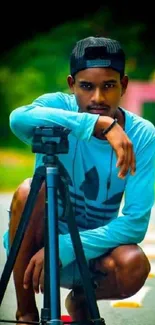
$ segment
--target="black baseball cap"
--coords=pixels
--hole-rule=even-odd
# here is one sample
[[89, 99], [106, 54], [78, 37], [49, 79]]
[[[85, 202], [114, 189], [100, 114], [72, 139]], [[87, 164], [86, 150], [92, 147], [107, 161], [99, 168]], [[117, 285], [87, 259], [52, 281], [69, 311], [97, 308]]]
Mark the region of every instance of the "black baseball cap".
[[97, 37], [91, 36], [78, 41], [72, 51], [70, 59], [70, 72], [73, 77], [77, 72], [85, 69], [90, 68], [100, 67], [111, 68], [117, 71], [121, 74], [124, 74], [125, 66], [125, 54], [120, 44], [117, 40], [112, 39], [103, 37]]

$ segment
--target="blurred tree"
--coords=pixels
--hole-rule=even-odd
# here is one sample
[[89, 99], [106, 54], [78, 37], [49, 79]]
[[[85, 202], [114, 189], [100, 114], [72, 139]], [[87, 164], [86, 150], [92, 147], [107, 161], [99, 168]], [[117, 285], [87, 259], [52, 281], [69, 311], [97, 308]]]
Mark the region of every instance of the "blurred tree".
[[155, 102], [146, 102], [143, 104], [142, 111], [142, 116], [152, 122], [154, 125], [155, 127], [155, 113], [154, 115], [155, 109]]
[[109, 11], [104, 9], [104, 11], [101, 10], [94, 15], [88, 16], [88, 19], [66, 23], [53, 29], [48, 34], [39, 34], [32, 40], [21, 44], [10, 52], [1, 60], [0, 71], [0, 98], [2, 110], [2, 116], [0, 122], [0, 138], [4, 138], [1, 145], [12, 144], [24, 146], [20, 141], [13, 136], [9, 128], [9, 113], [15, 108], [22, 105], [31, 103], [33, 99], [45, 92], [62, 91], [69, 91], [66, 78], [69, 73], [69, 57], [73, 46], [78, 39], [92, 35], [101, 35], [118, 39], [122, 44], [127, 55], [127, 73], [131, 79], [143, 79], [147, 80], [154, 69], [154, 58], [150, 55], [149, 60], [145, 55], [145, 45], [141, 40], [141, 33], [145, 30], [146, 26], [138, 22], [133, 25], [130, 24], [122, 26], [121, 23], [116, 25]]

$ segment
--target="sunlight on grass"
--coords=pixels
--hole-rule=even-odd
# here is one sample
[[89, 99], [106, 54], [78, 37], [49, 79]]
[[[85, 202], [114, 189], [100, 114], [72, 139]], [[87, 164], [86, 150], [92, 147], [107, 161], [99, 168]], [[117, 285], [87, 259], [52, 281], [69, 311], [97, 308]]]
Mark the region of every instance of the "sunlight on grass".
[[35, 156], [32, 152], [27, 149], [26, 150], [12, 149], [7, 149], [5, 150], [0, 148], [0, 192], [9, 191], [14, 191], [16, 188], [25, 178], [32, 177], [34, 172], [34, 164]]
[[28, 177], [32, 177], [34, 170], [34, 155], [33, 153], [26, 150], [6, 149], [7, 150], [1, 149], [0, 150], [0, 191], [13, 191], [24, 179]]

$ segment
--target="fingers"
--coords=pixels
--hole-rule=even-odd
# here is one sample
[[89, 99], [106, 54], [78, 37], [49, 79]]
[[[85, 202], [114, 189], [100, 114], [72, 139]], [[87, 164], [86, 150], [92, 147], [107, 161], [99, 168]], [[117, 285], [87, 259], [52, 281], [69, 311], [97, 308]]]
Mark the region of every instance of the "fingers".
[[117, 162], [116, 167], [120, 168], [119, 174], [118, 172], [118, 177], [123, 178], [125, 177], [128, 172], [130, 172], [132, 176], [133, 175], [134, 175], [136, 169], [136, 165], [134, 152], [132, 143], [125, 132], [123, 130], [119, 124], [116, 124], [113, 129], [110, 130], [105, 136], [115, 151], [118, 159]]
[[44, 269], [42, 269], [40, 277], [40, 281], [39, 285], [40, 283], [40, 289], [42, 294], [44, 291]]
[[32, 280], [33, 272], [35, 265], [35, 260], [32, 258], [29, 263], [24, 274], [23, 285], [24, 289], [28, 289]]
[[[116, 167], [120, 167], [120, 169], [123, 165], [125, 160], [125, 153], [123, 147], [121, 146], [117, 151], [116, 153], [118, 158], [117, 162]], [[120, 172], [119, 173], [120, 175]]]
[[134, 175], [136, 171], [136, 162], [134, 153], [132, 150], [131, 159], [131, 174]]
[[32, 281], [33, 285], [33, 289], [35, 293], [39, 293], [40, 277], [40, 276], [42, 272], [42, 265], [38, 264], [36, 264], [33, 272], [33, 276]]
[[43, 292], [43, 281], [44, 283], [43, 274], [43, 267], [42, 263], [37, 263], [35, 259], [33, 258], [32, 258], [29, 263], [24, 275], [23, 285], [24, 289], [28, 289], [30, 285], [33, 285], [33, 289], [35, 293], [39, 293], [39, 285], [41, 289], [41, 292]]
[[131, 156], [130, 152], [131, 153], [129, 149], [128, 148], [128, 144], [124, 144], [126, 145], [123, 145], [121, 149], [122, 149], [121, 158], [121, 163], [119, 164], [120, 170], [118, 174], [118, 178], [119, 177], [123, 179], [126, 175], [128, 171], [130, 168], [130, 162]]
[[117, 152], [118, 159], [116, 167], [120, 167], [120, 170], [118, 174], [118, 178], [119, 177], [123, 179], [127, 174], [129, 170], [132, 176], [133, 175], [134, 175], [136, 167], [135, 166], [135, 157], [134, 155], [132, 143], [129, 141], [125, 142], [124, 142]]

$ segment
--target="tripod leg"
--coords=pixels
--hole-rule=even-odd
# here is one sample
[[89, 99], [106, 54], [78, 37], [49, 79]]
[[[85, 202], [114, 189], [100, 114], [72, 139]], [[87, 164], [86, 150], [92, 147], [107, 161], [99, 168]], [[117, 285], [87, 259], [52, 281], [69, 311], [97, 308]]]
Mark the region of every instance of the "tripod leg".
[[32, 213], [36, 198], [38, 194], [40, 188], [45, 178], [45, 171], [44, 166], [37, 168], [32, 180], [30, 193], [29, 193], [21, 219], [12, 245], [5, 265], [2, 274], [0, 281], [0, 306], [3, 299], [7, 285], [9, 281], [16, 259], [19, 250], [22, 242], [27, 225], [28, 225], [29, 217]]
[[82, 282], [83, 282], [83, 287], [88, 305], [91, 318], [95, 323], [95, 325], [105, 325], [104, 319], [100, 318], [100, 315], [96, 299], [95, 292], [91, 279], [88, 266], [85, 257], [82, 244], [77, 226], [74, 216], [72, 205], [70, 201], [70, 197], [67, 183], [65, 183], [65, 187], [66, 191], [64, 191], [64, 192], [66, 196], [65, 198], [67, 203], [66, 206], [66, 217], [72, 241], [73, 247], [75, 252], [76, 258], [80, 273]]
[[[22, 242], [19, 251], [13, 270], [13, 280], [15, 288], [16, 294], [17, 307], [16, 314], [16, 319], [24, 322], [31, 321], [39, 321], [39, 312], [37, 306], [33, 283], [31, 280], [26, 291], [23, 286], [23, 282], [25, 271], [31, 260], [37, 253], [38, 255], [40, 250], [43, 246], [44, 232], [44, 223], [43, 219], [44, 215], [44, 204], [45, 200], [44, 191], [44, 182], [36, 200], [36, 204], [32, 213]], [[10, 235], [10, 245], [13, 243], [14, 237], [19, 224], [20, 220], [30, 189], [31, 179], [27, 179], [22, 182], [15, 192], [11, 204], [11, 215], [9, 231]]]
[[44, 263], [45, 268], [44, 289], [44, 307], [41, 312], [41, 319], [43, 324], [47, 320], [49, 325], [56, 321], [58, 325], [62, 324], [60, 317], [61, 312], [60, 311], [60, 288], [59, 261], [58, 238], [58, 227], [57, 204], [57, 198], [58, 176], [58, 168], [55, 166], [50, 167], [48, 166], [46, 170], [46, 199], [45, 230], [45, 238], [44, 242], [45, 248], [45, 265]]

